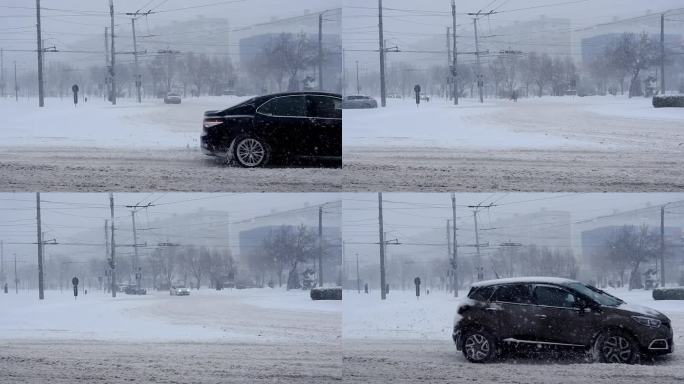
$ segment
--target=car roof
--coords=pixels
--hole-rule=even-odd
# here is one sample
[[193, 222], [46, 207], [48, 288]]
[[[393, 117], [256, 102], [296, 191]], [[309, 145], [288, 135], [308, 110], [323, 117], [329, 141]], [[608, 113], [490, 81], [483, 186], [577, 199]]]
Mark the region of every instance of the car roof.
[[517, 277], [515, 278], [507, 278], [490, 280], [477, 282], [471, 285], [473, 288], [478, 287], [507, 284], [524, 283], [532, 284], [537, 283], [545, 284], [566, 285], [572, 283], [576, 283], [578, 281], [564, 278], [552, 277]]

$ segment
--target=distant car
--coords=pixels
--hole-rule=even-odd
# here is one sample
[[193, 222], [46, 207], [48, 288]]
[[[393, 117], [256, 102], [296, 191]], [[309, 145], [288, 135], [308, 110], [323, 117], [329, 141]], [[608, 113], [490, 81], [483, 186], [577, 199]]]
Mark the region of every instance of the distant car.
[[173, 296], [185, 296], [190, 295], [190, 289], [186, 287], [182, 286], [178, 286], [180, 287], [171, 287], [170, 290], [170, 295]]
[[265, 166], [272, 159], [327, 159], [341, 162], [342, 154], [342, 124], [341, 95], [324, 92], [291, 92], [255, 97], [224, 110], [205, 112], [201, 137], [201, 148], [206, 155], [219, 157], [236, 161], [240, 166], [249, 168]]
[[378, 107], [377, 101], [370, 96], [358, 95], [345, 96], [342, 103], [342, 107], [345, 109], [370, 109]]
[[164, 103], [167, 104], [181, 104], [181, 99], [180, 95], [173, 93], [168, 93], [164, 98]]
[[674, 350], [672, 325], [670, 319], [658, 311], [645, 307], [627, 304], [620, 299], [590, 285], [567, 279], [540, 277], [502, 279], [480, 282], [473, 285], [466, 300], [459, 305], [453, 331], [453, 337], [457, 350], [462, 351], [467, 360], [477, 363], [491, 361], [505, 348], [572, 348], [583, 350], [599, 362], [630, 364], [638, 363], [642, 355], [671, 354]]
[[137, 286], [133, 285], [129, 285], [125, 287], [124, 291], [126, 294], [133, 295], [146, 295], [146, 289], [142, 288], [138, 288]]

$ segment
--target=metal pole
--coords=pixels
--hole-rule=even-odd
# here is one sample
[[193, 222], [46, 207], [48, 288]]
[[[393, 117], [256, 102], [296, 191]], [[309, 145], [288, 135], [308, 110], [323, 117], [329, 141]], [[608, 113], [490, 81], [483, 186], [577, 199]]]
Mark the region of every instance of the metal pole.
[[[451, 224], [450, 219], [446, 219], [446, 226], [447, 248], [447, 259], [452, 259], [452, 241], [451, 236], [452, 238], [451, 229]], [[449, 279], [449, 280], [453, 281], [451, 274], [452, 270], [450, 268]]]
[[360, 90], [359, 73], [359, 63], [357, 59], [356, 64], [356, 82], [357, 94], [360, 94]]
[[382, 197], [382, 192], [379, 192], [378, 195], [379, 219], [379, 234], [380, 256], [380, 273], [381, 295], [381, 299], [384, 300], [386, 299], [385, 281], [385, 243], [383, 227]]
[[453, 51], [453, 69], [452, 67], [453, 85], [452, 83], [453, 91], [454, 105], [458, 105], [458, 86], [457, 55], [456, 29], [456, 7], [455, 0], [452, 0], [451, 4], [452, 12], [452, 29]]
[[319, 287], [323, 287], [323, 268], [322, 264], [323, 254], [323, 233], [322, 220], [323, 208], [321, 205], [319, 208], [318, 238], [318, 256], [319, 260], [318, 264], [319, 270], [319, 274], [318, 279]]
[[132, 212], [131, 210], [132, 223], [133, 237], [134, 259], [134, 271], [137, 271], [139, 264], [138, 247], [137, 236], [135, 218], [135, 210], [133, 210]]
[[18, 92], [19, 88], [17, 84], [17, 68], [16, 61], [14, 61], [14, 79], [15, 97], [15, 101], [18, 102]]
[[14, 255], [14, 271], [15, 289], [15, 294], [18, 294], [18, 283], [19, 281], [17, 277], [17, 258], [15, 253]]
[[[386, 106], [386, 96], [385, 73], [385, 55], [383, 23], [382, 8], [382, 0], [378, 0], [379, 16], [379, 43], [380, 65], [381, 101], [381, 106], [384, 107]], [[383, 288], [383, 300], [384, 298], [384, 286]]]
[[[447, 52], [447, 68], [448, 68], [452, 65], [451, 44], [451, 31], [450, 33], [451, 28], [447, 26], [446, 30]], [[449, 83], [448, 79], [452, 76], [448, 75], [447, 76], [447, 83], [445, 93], [446, 99], [448, 100], [450, 96], [449, 87]]]
[[474, 209], [473, 213], [474, 219], [475, 239], [476, 245], [475, 243], [476, 251], [476, 258], [477, 278], [480, 282], [483, 278], [482, 264], [481, 260], [480, 249], [479, 239], [478, 226], [477, 215], [478, 211]]
[[665, 287], [665, 241], [664, 224], [665, 208], [663, 205], [661, 208], [661, 214], [660, 237], [660, 260], [661, 276], [660, 274], [661, 287]]
[[453, 280], [454, 297], [458, 297], [458, 279], [457, 272], [458, 274], [457, 253], [457, 241], [456, 232], [457, 228], [456, 221], [456, 202], [455, 193], [452, 193], [451, 197], [452, 203], [452, 236], [453, 240], [452, 245], [452, 252], [453, 258], [452, 262]]
[[116, 296], [117, 285], [116, 282], [116, 273], [115, 250], [115, 236], [114, 213], [114, 200], [113, 193], [110, 192], [110, 202], [111, 224], [111, 233], [110, 252], [111, 284], [112, 297], [115, 298]]
[[356, 266], [357, 284], [357, 293], [361, 294], [360, 293], [360, 284], [359, 265], [359, 260], [358, 253], [356, 253]]
[[37, 234], [38, 256], [38, 275], [39, 295], [39, 299], [42, 300], [44, 299], [43, 273], [43, 242], [41, 226], [40, 199], [40, 192], [36, 192], [36, 202]]
[[319, 28], [318, 35], [318, 64], [319, 90], [323, 91], [323, 48], [322, 39], [323, 17], [323, 13], [319, 13], [318, 24]]
[[[114, 20], [114, 5], [113, 0], [109, 0], [110, 15], [111, 25], [111, 65], [110, 69], [111, 83], [111, 101], [113, 105], [116, 105], [116, 93], [115, 66], [115, 55], [116, 57], [115, 48], [115, 43]], [[113, 221], [112, 224], [113, 227]]]
[[665, 95], [666, 91], [665, 70], [665, 15], [661, 13], [661, 31], [660, 35], [661, 51], [661, 90], [661, 94]]
[[43, 52], [41, 32], [41, 17], [40, 12], [41, 8], [40, 4], [40, 0], [36, 0], [36, 6], [37, 28], [37, 38], [38, 80], [39, 107], [44, 107], [44, 99], [43, 76]]
[[475, 40], [476, 52], [475, 52], [477, 63], [477, 80], [479, 96], [480, 103], [483, 103], [483, 79], [481, 67], [479, 47], [479, 43], [478, 28], [477, 23], [478, 19], [474, 17], [473, 21], [474, 25]]
[[110, 46], [109, 42], [109, 38], [108, 27], [105, 27], [105, 32], [104, 36], [105, 40], [105, 69], [106, 69], [104, 89], [105, 96], [107, 100], [111, 100], [111, 94], [109, 80], [110, 72], [109, 68], [110, 64], [109, 51]]
[[131, 19], [132, 24], [133, 44], [134, 48], [134, 52], [135, 78], [136, 89], [137, 95], [137, 99], [138, 103], [141, 103], [141, 77], [139, 69], [137, 46], [136, 32], [135, 25], [135, 18]]

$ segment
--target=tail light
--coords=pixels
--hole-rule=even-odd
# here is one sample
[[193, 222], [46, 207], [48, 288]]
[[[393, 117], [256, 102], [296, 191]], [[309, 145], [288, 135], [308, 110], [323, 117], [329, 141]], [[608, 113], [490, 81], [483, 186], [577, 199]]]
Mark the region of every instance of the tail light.
[[204, 128], [210, 128], [219, 125], [223, 123], [223, 120], [221, 119], [212, 118], [209, 118], [205, 119], [203, 124]]

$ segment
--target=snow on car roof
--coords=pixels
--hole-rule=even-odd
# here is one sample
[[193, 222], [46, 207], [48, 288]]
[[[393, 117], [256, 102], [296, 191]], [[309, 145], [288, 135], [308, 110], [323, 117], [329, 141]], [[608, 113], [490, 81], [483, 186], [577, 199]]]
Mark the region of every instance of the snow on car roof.
[[562, 284], [574, 283], [578, 281], [569, 279], [556, 277], [518, 277], [514, 278], [507, 278], [490, 280], [477, 282], [472, 284], [472, 287], [480, 287], [484, 286], [500, 284], [521, 283], [539, 283]]

